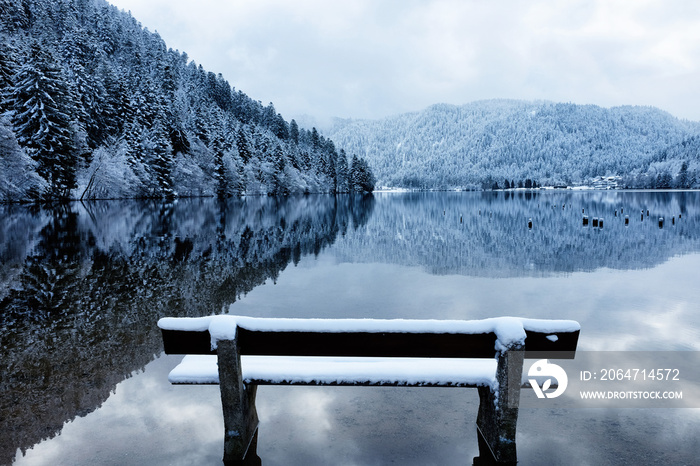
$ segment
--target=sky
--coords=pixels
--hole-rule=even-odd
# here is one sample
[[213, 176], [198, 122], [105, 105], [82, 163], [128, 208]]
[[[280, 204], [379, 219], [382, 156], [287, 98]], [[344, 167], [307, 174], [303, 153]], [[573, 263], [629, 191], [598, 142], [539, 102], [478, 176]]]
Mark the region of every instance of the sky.
[[287, 120], [305, 115], [317, 118], [379, 118], [422, 109], [435, 103], [464, 104], [479, 100], [499, 98], [596, 104], [605, 107], [624, 105], [651, 105], [684, 119], [700, 121], [700, 2], [693, 0], [236, 0], [107, 0], [129, 12], [147, 29], [158, 32], [170, 48], [182, 51], [207, 70], [222, 74], [232, 86], [266, 105], [271, 102]]

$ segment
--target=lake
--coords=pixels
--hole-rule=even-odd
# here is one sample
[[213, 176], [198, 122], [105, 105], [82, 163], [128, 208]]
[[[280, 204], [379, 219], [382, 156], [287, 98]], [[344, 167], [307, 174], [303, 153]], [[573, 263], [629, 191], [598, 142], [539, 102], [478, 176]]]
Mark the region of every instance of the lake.
[[[157, 320], [164, 316], [200, 316], [223, 313], [277, 317], [340, 317], [476, 319], [505, 315], [576, 320], [581, 323], [580, 351], [671, 351], [695, 354], [700, 348], [700, 192], [543, 191], [477, 193], [377, 193], [373, 196], [248, 197], [221, 203], [211, 199], [186, 199], [168, 203], [151, 201], [111, 201], [71, 204], [51, 209], [11, 205], [0, 206], [0, 310], [2, 370], [0, 380], [0, 464], [32, 465], [153, 464], [222, 464], [223, 426], [218, 386], [170, 386], [166, 376], [181, 358], [163, 355]], [[257, 452], [264, 465], [389, 464], [470, 464], [479, 453], [475, 423], [479, 401], [477, 390], [452, 388], [262, 387], [258, 391], [257, 404], [260, 421]], [[700, 409], [556, 408], [521, 408], [518, 424], [518, 464], [695, 464], [700, 454]]]

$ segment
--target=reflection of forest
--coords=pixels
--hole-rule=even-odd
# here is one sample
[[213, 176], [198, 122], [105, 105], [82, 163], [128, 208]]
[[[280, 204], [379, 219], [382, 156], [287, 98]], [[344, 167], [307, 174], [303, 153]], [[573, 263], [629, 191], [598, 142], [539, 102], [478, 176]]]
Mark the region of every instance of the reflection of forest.
[[[476, 193], [414, 193], [378, 195], [367, 198], [343, 196], [308, 196], [286, 199], [261, 197], [232, 200], [222, 205], [211, 199], [180, 200], [174, 203], [119, 201], [72, 205], [50, 210], [0, 205], [0, 355], [3, 364], [0, 383], [0, 463], [10, 463], [18, 448], [25, 449], [59, 432], [65, 422], [99, 408], [119, 382], [150, 362], [162, 349], [156, 322], [160, 316], [200, 316], [220, 312], [247, 292], [271, 278], [275, 279], [290, 264], [330, 246], [340, 260], [421, 266], [432, 273], [489, 276], [535, 276], [608, 267], [621, 269], [652, 267], [675, 255], [700, 251], [700, 192], [525, 192]], [[604, 217], [604, 228], [582, 227], [582, 209], [590, 217]], [[664, 228], [657, 227], [660, 215], [666, 218]], [[630, 226], [624, 226], [624, 215], [630, 215]]]
[[298, 263], [302, 255], [316, 253], [334, 242], [337, 235], [365, 223], [372, 210], [373, 199], [350, 196], [307, 196], [293, 199], [250, 198], [219, 204], [209, 199], [165, 203], [107, 202], [65, 206], [52, 210], [35, 210], [16, 207], [0, 207], [0, 344], [3, 367], [0, 376], [0, 464], [11, 463], [18, 448], [24, 450], [44, 439], [57, 435], [65, 422], [93, 411], [104, 402], [118, 383], [142, 368], [161, 352], [162, 345], [156, 323], [161, 316], [201, 316], [218, 312], [269, 278], [275, 279], [290, 262]]
[[[498, 191], [477, 193], [414, 193], [378, 195], [372, 218], [359, 235], [350, 235], [337, 243], [333, 249], [341, 261], [356, 262], [377, 262], [422, 267], [430, 273], [494, 277], [523, 276], [540, 276], [563, 272], [589, 271], [604, 267], [618, 269], [649, 268], [664, 262], [674, 255], [700, 251], [700, 192], [553, 191]], [[593, 218], [604, 218], [603, 228], [593, 228]], [[583, 215], [589, 216], [589, 226], [583, 227]], [[659, 229], [658, 218], [664, 216], [664, 227]], [[629, 225], [625, 226], [625, 215], [630, 216]], [[528, 220], [532, 218], [532, 229], [528, 228]]]

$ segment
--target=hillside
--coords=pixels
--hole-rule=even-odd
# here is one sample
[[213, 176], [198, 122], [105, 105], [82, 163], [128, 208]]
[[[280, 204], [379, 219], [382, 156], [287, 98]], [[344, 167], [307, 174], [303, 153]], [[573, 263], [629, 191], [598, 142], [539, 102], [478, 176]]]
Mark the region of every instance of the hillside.
[[102, 0], [0, 0], [0, 201], [36, 199], [214, 196], [224, 197], [241, 194], [285, 194], [299, 192], [345, 192], [355, 190], [371, 190], [372, 176], [363, 160], [349, 157], [315, 130], [305, 130], [277, 113], [273, 104], [264, 105], [231, 86], [222, 75], [203, 69], [181, 52], [169, 49], [158, 34], [148, 31], [131, 16]]
[[618, 107], [607, 109], [598, 106], [503, 100], [489, 100], [458, 106], [438, 104], [419, 112], [399, 115], [381, 120], [337, 120], [324, 133], [346, 151], [363, 155], [375, 172], [378, 184], [386, 186], [421, 188], [491, 188], [497, 183], [501, 187], [520, 184], [529, 178], [541, 185], [565, 185], [592, 184], [593, 178], [604, 176], [619, 176], [628, 187], [656, 187], [659, 181], [675, 183], [685, 161], [686, 165], [686, 184], [700, 181], [700, 158], [696, 137], [700, 132], [700, 123], [678, 120], [669, 114], [651, 107]]

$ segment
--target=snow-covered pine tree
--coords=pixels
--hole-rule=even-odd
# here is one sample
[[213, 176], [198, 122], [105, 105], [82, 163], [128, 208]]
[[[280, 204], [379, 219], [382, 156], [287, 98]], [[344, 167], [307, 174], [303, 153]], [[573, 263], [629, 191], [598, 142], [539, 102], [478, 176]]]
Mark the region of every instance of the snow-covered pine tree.
[[172, 149], [169, 143], [167, 131], [163, 124], [158, 119], [150, 132], [151, 152], [150, 164], [155, 178], [156, 188], [156, 194], [165, 198], [172, 198], [176, 196], [174, 189], [172, 177], [173, 161]]
[[13, 78], [16, 72], [16, 64], [17, 60], [16, 49], [8, 43], [0, 42], [0, 114], [11, 109], [10, 101], [14, 82]]
[[35, 173], [36, 162], [26, 155], [24, 151], [20, 148], [12, 131], [9, 119], [0, 116], [0, 201], [29, 199], [37, 197], [46, 187], [46, 182]]
[[216, 193], [218, 199], [223, 199], [229, 196], [229, 189], [227, 179], [226, 168], [224, 162], [224, 157], [223, 140], [221, 134], [215, 134], [211, 143], [211, 150], [213, 153], [215, 169], [214, 177], [216, 182]]
[[366, 161], [362, 158], [358, 158], [357, 155], [353, 155], [353, 156], [350, 168], [350, 181], [351, 191], [362, 193], [371, 193], [374, 189], [375, 179]]
[[342, 148], [339, 152], [337, 161], [336, 166], [336, 192], [341, 193], [345, 193], [350, 191], [349, 184], [349, 170], [346, 152]]
[[299, 142], [299, 128], [297, 122], [293, 119], [292, 119], [289, 126], [289, 134], [290, 138], [294, 144], [298, 144]]
[[334, 144], [331, 140], [327, 140], [323, 151], [327, 153], [327, 157], [325, 165], [325, 171], [324, 173], [328, 181], [329, 186], [328, 187], [330, 193], [335, 193], [337, 189], [336, 167], [338, 155]]
[[686, 189], [690, 187], [688, 173], [688, 166], [687, 161], [683, 160], [680, 170], [677, 177], [675, 181], [676, 187], [682, 189]]
[[288, 190], [286, 184], [286, 173], [285, 175], [286, 159], [280, 144], [276, 144], [274, 148], [270, 152], [269, 156], [271, 159], [270, 168], [271, 172], [269, 176], [268, 187], [268, 194], [275, 195], [288, 195]]
[[14, 111], [13, 122], [18, 142], [38, 164], [36, 172], [49, 183], [50, 196], [67, 197], [76, 184], [76, 158], [73, 148], [73, 132], [71, 125], [74, 109], [70, 96], [69, 89], [61, 70], [54, 59], [40, 42], [36, 41], [32, 44], [27, 62], [17, 72], [11, 100], [11, 105]]
[[241, 125], [238, 130], [236, 140], [236, 144], [240, 158], [244, 164], [248, 163], [251, 157], [250, 139], [250, 135], [247, 129], [244, 125]]

